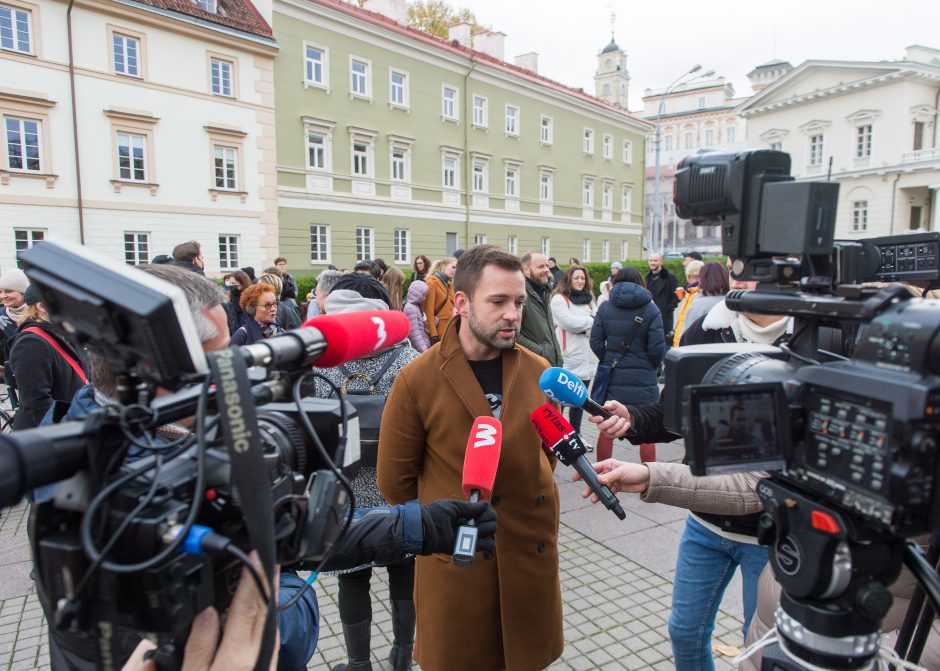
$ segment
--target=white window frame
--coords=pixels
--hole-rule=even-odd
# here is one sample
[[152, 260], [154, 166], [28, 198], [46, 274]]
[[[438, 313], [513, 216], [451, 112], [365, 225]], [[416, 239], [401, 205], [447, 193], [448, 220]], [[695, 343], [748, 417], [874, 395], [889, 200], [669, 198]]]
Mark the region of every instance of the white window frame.
[[[872, 155], [873, 125], [870, 121], [866, 123], [860, 123], [854, 127], [853, 158], [859, 160], [870, 160]], [[867, 134], [864, 130], [867, 129]]]
[[[148, 141], [148, 136], [143, 133], [122, 130], [117, 132], [118, 170], [118, 179], [122, 181], [132, 182], [147, 183], [149, 178], [148, 171], [148, 154], [149, 150]], [[128, 176], [123, 175], [124, 169], [121, 163], [121, 155], [122, 143], [122, 137], [127, 138], [128, 156]], [[132, 146], [138, 138], [142, 155], [138, 159], [131, 156], [132, 150], [137, 148]], [[139, 178], [133, 175], [138, 172], [138, 168], [133, 165], [139, 160], [140, 166], [139, 171], [143, 174]]]
[[582, 207], [587, 208], [594, 208], [594, 185], [595, 181], [594, 178], [584, 177], [582, 180]]
[[150, 258], [150, 233], [137, 231], [124, 231], [124, 249], [125, 263], [128, 265], [138, 265], [144, 263], [148, 263]]
[[[351, 160], [350, 167], [350, 173], [353, 178], [370, 179], [374, 179], [374, 143], [365, 138], [357, 137], [352, 137], [350, 143]], [[356, 168], [362, 162], [357, 159], [364, 159], [366, 171], [362, 172]], [[363, 145], [365, 151], [357, 152], [356, 145]]]
[[[112, 65], [115, 74], [128, 77], [141, 78], [141, 50], [142, 44], [139, 37], [118, 31], [111, 31]], [[133, 42], [134, 62], [132, 66], [128, 47]], [[120, 49], [120, 61], [119, 58], [119, 47]]]
[[715, 130], [712, 128], [707, 128], [703, 130], [704, 137], [703, 142], [703, 146], [708, 147], [714, 146], [715, 142]]
[[[390, 107], [408, 110], [410, 109], [410, 74], [406, 71], [396, 68], [389, 68], [389, 103]], [[400, 89], [400, 94], [401, 100], [396, 101], [395, 98], [396, 89]], [[394, 80], [396, 74], [402, 79], [401, 84], [396, 84]]]
[[487, 195], [489, 192], [489, 162], [475, 157], [472, 162], [471, 174], [472, 176], [472, 193]]
[[856, 201], [852, 201], [851, 222], [851, 228], [852, 232], [864, 232], [868, 230], [869, 208], [869, 204], [868, 200], [860, 200]]
[[629, 242], [623, 239], [620, 243], [620, 260], [627, 260], [629, 257]]
[[705, 109], [706, 103], [706, 97], [704, 96], [699, 96], [697, 102], [699, 111], [700, 110]]
[[368, 227], [356, 227], [355, 232], [355, 241], [356, 261], [371, 260], [374, 256], [375, 247], [374, 244], [374, 228]]
[[539, 185], [539, 199], [541, 203], [552, 203], [554, 198], [553, 190], [554, 188], [554, 173], [551, 171], [542, 169], [544, 170], [540, 170]]
[[509, 235], [507, 238], [507, 251], [511, 254], [515, 255], [518, 254], [518, 237], [515, 235]]
[[217, 0], [194, 0], [196, 5], [205, 11], [213, 14], [217, 14], [218, 9]]
[[37, 242], [44, 240], [47, 233], [47, 229], [23, 228], [14, 228], [14, 252], [17, 259], [17, 267], [22, 268], [19, 258], [20, 253], [29, 249]]
[[[310, 125], [305, 125], [306, 162], [308, 170], [313, 170], [323, 172], [332, 172], [332, 129]], [[322, 165], [316, 165], [311, 159], [311, 149], [317, 144], [310, 141], [310, 135], [316, 135], [321, 136], [323, 141], [318, 152], [322, 160]]]
[[[212, 94], [225, 97], [235, 97], [235, 66], [232, 60], [212, 56], [210, 59], [210, 90]], [[227, 79], [224, 73], [227, 69]], [[215, 83], [218, 78], [218, 87]], [[218, 74], [215, 73], [218, 68]]]
[[473, 241], [474, 246], [478, 245], [487, 244], [487, 234], [474, 234], [474, 243]]
[[594, 130], [590, 128], [584, 127], [582, 136], [583, 140], [582, 147], [584, 153], [590, 155], [594, 155]]
[[547, 257], [551, 255], [550, 246], [551, 244], [550, 237], [545, 236], [540, 239], [540, 250], [543, 255]]
[[626, 165], [632, 165], [633, 159], [633, 145], [632, 141], [625, 139], [622, 146], [622, 162]]
[[783, 145], [782, 141], [776, 141], [771, 143], [770, 144], [770, 149], [774, 151], [783, 151]]
[[582, 244], [582, 262], [587, 263], [591, 261], [591, 240], [588, 238], [584, 238]]
[[[441, 93], [441, 112], [442, 120], [450, 122], [459, 122], [459, 88], [446, 84], [442, 84]], [[448, 92], [453, 94], [448, 98]]]
[[[238, 148], [232, 146], [217, 144], [213, 144], [213, 167], [214, 189], [234, 191], [238, 190], [239, 181], [238, 158]], [[220, 167], [222, 171], [220, 176]]]
[[621, 208], [622, 218], [624, 218], [628, 221], [632, 214], [632, 185], [623, 184], [621, 194]]
[[331, 242], [330, 238], [331, 234], [330, 226], [322, 224], [310, 224], [310, 260], [312, 264], [327, 264], [331, 262], [331, 255], [330, 250]]
[[817, 167], [821, 167], [823, 164], [825, 144], [825, 134], [821, 132], [809, 135], [807, 139], [807, 165]]
[[[366, 100], [371, 102], [373, 98], [372, 87], [372, 64], [371, 60], [362, 58], [351, 54], [349, 56], [349, 94], [351, 98], [356, 98]], [[354, 69], [356, 64], [360, 64], [364, 66], [364, 72], [358, 72]], [[361, 83], [362, 91], [358, 90], [360, 87], [358, 83]]]
[[683, 149], [687, 150], [694, 148], [694, 131], [683, 131]]
[[666, 151], [670, 151], [673, 149], [674, 141], [674, 137], [671, 133], [669, 134], [663, 134], [663, 141], [664, 145], [663, 150]]
[[472, 123], [475, 128], [488, 129], [488, 97], [477, 95], [473, 95], [472, 102]]
[[736, 125], [728, 125], [725, 130], [725, 142], [728, 144], [732, 144], [736, 142]]
[[[329, 52], [328, 48], [322, 45], [305, 41], [304, 46], [304, 80], [305, 86], [315, 87], [329, 90]], [[320, 56], [319, 64], [320, 68], [320, 79], [314, 78], [316, 61], [310, 57], [310, 50], [319, 52]]]
[[[411, 183], [411, 147], [398, 143], [390, 143], [389, 152], [390, 167], [389, 172], [390, 181], [397, 183]], [[401, 175], [396, 176], [396, 165], [401, 165]], [[395, 156], [396, 151], [402, 154], [400, 158]]]
[[521, 130], [521, 110], [520, 106], [507, 104], [505, 107], [505, 133], [507, 137], [519, 137]]
[[540, 143], [543, 145], [553, 145], [553, 118], [545, 115], [541, 115], [540, 120]]
[[[9, 25], [12, 36], [10, 40], [5, 43], [0, 40], [0, 50], [26, 54], [35, 54], [35, 48], [33, 12], [29, 9], [14, 4], [0, 3], [0, 10], [5, 10], [9, 12]], [[21, 30], [17, 24], [21, 22], [25, 15], [25, 33], [26, 49], [22, 48]]]
[[504, 196], [508, 199], [518, 199], [520, 190], [520, 166], [516, 164], [506, 164], [504, 172]]
[[239, 270], [240, 236], [231, 234], [218, 234], [218, 240], [219, 262], [220, 271], [224, 271]]
[[[45, 167], [44, 161], [43, 130], [42, 120], [11, 114], [0, 117], [3, 122], [2, 133], [4, 154], [6, 158], [6, 168], [12, 172], [31, 174], [42, 174]], [[29, 155], [29, 147], [34, 146], [27, 141], [31, 133], [27, 130], [27, 124], [35, 124], [35, 134], [36, 140], [35, 144], [36, 154], [35, 158], [38, 162], [37, 168], [30, 168], [29, 163], [31, 159]], [[10, 150], [12, 146], [17, 146], [19, 150], [19, 158], [22, 163], [22, 167], [13, 167], [12, 162], [13, 158]], [[10, 123], [15, 123], [17, 127], [16, 132], [20, 141], [16, 143], [11, 142], [10, 133]]]
[[394, 263], [399, 264], [407, 264], [411, 256], [411, 242], [410, 229], [395, 228], [393, 232], [393, 255]]
[[613, 195], [612, 197], [613, 184], [605, 180], [602, 184], [602, 198], [601, 209], [608, 212], [612, 211], [612, 207]]
[[613, 160], [613, 136], [609, 134], [603, 134], [603, 143], [602, 147], [603, 157], [604, 160]]
[[[442, 151], [441, 174], [441, 184], [443, 189], [451, 191], [456, 191], [460, 189], [460, 156], [452, 152]], [[450, 163], [453, 168], [448, 168]]]
[[610, 261], [610, 240], [602, 240], [601, 262], [605, 263]]

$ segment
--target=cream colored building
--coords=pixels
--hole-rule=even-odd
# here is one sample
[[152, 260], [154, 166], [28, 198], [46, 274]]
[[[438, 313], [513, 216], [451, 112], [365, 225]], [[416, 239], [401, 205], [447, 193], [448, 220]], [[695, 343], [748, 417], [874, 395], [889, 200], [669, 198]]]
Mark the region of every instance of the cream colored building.
[[[202, 245], [208, 274], [247, 265], [264, 267], [278, 252], [273, 66], [277, 48], [269, 23], [248, 0], [200, 0], [190, 3], [167, 0], [76, 0], [69, 16], [67, 3], [54, 0], [0, 0], [0, 114], [5, 132], [0, 150], [0, 269], [15, 264], [15, 253], [44, 238], [53, 236], [87, 244], [118, 260], [136, 264], [168, 252], [178, 243], [196, 238]], [[70, 54], [69, 28], [74, 40]]]
[[833, 179], [840, 182], [839, 206], [836, 235], [851, 238], [903, 233], [914, 230], [938, 230], [940, 175], [940, 149], [938, 145], [937, 102], [940, 97], [940, 50], [916, 46], [908, 48], [902, 60], [873, 62], [837, 61], [807, 61], [752, 97], [735, 110], [747, 123], [750, 144], [785, 151], [792, 157], [792, 175], [801, 180]]

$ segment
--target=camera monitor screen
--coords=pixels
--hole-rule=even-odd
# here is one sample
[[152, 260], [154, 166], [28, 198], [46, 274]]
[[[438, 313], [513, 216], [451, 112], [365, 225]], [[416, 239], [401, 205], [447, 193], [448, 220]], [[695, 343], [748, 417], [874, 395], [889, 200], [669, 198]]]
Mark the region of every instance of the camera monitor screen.
[[784, 456], [790, 440], [789, 423], [785, 391], [780, 383], [763, 383], [722, 386], [698, 385], [686, 388], [690, 425], [686, 435], [687, 457], [695, 475], [712, 475], [739, 472], [782, 469], [785, 463]]

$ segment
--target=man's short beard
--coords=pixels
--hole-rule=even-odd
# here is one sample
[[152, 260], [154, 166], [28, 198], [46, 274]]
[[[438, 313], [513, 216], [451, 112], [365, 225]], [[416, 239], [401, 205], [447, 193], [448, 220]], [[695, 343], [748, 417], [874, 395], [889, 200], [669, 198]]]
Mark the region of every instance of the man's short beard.
[[[494, 334], [487, 334], [476, 319], [471, 307], [467, 320], [472, 336], [481, 344], [494, 349], [503, 350], [508, 350], [513, 348], [515, 344], [515, 338], [500, 338], [498, 334], [499, 328]], [[518, 332], [518, 327], [515, 323], [511, 328]]]

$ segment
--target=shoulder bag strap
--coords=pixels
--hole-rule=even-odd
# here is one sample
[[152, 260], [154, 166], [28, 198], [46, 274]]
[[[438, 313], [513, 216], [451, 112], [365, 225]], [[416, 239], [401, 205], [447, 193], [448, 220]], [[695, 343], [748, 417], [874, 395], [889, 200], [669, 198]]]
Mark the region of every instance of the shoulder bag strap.
[[400, 355], [404, 349], [404, 345], [402, 344], [395, 347], [391, 352], [385, 363], [382, 367], [373, 377], [370, 381], [370, 385], [373, 389]]
[[[643, 314], [638, 312], [635, 316], [630, 328], [612, 364], [612, 367], [616, 367], [621, 359], [629, 349], [637, 333], [645, 320]], [[644, 307], [644, 313], [646, 310]]]
[[38, 327], [28, 327], [22, 330], [25, 333], [31, 333], [40, 337], [48, 343], [70, 366], [83, 382], [83, 384], [88, 384], [88, 379], [80, 365], [71, 357], [53, 337]]

